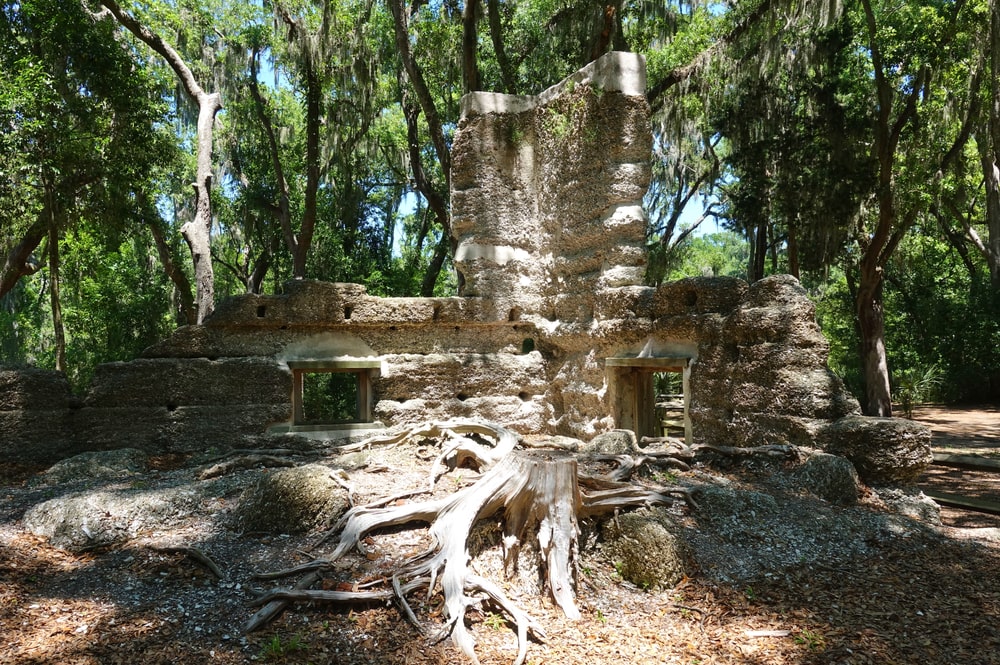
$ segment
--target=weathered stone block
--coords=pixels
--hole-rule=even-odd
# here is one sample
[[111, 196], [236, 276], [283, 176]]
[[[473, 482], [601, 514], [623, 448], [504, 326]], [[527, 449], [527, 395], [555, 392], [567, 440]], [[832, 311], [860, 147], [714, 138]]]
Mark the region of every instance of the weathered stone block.
[[0, 411], [11, 411], [23, 409], [57, 409], [68, 408], [74, 399], [65, 374], [57, 371], [33, 368], [21, 368], [17, 369], [0, 367]]
[[202, 358], [187, 359], [165, 358], [108, 363], [98, 366], [85, 402], [88, 407], [164, 407], [170, 410], [180, 406], [207, 405], [215, 406], [278, 403], [289, 402], [291, 393], [291, 372], [273, 360], [264, 358], [227, 358], [214, 361]]
[[820, 443], [827, 452], [843, 456], [852, 461], [862, 479], [866, 482], [874, 485], [907, 484], [913, 483], [933, 461], [930, 429], [921, 423], [899, 418], [879, 418], [859, 416], [846, 416], [825, 427], [821, 434]]
[[302, 466], [274, 471], [261, 475], [256, 483], [245, 491], [233, 516], [234, 526], [242, 530], [284, 534], [305, 532], [314, 528], [330, 528], [350, 506], [348, 491], [331, 477], [332, 469], [318, 464], [309, 464]]
[[843, 457], [817, 451], [809, 456], [802, 465], [793, 470], [792, 475], [795, 480], [800, 483], [816, 496], [833, 504], [848, 506], [856, 503], [860, 494], [860, 484], [858, 475], [852, 463]]
[[605, 523], [603, 530], [606, 543], [606, 553], [624, 579], [640, 587], [653, 589], [668, 588], [676, 584], [689, 570], [687, 547], [679, 534], [681, 530], [664, 509], [658, 508], [640, 510], [623, 514]]
[[709, 313], [728, 314], [740, 306], [748, 288], [745, 281], [734, 278], [688, 278], [666, 283], [658, 288], [653, 304], [653, 315], [657, 317], [670, 316], [685, 316]]
[[43, 482], [51, 485], [88, 480], [111, 480], [125, 478], [146, 472], [149, 466], [148, 455], [143, 451], [131, 447], [107, 451], [87, 451], [58, 462], [44, 472], [40, 477]]
[[599, 434], [581, 447], [580, 451], [584, 453], [617, 455], [638, 453], [639, 448], [635, 433], [630, 430], [617, 429]]
[[73, 411], [65, 409], [31, 409], [0, 411], [0, 461], [50, 463], [83, 450], [74, 435], [77, 411]]
[[545, 392], [547, 385], [544, 360], [538, 351], [522, 355], [504, 353], [482, 354], [411, 354], [384, 356], [382, 376], [375, 383], [376, 394], [381, 399], [403, 401], [417, 397], [428, 399], [464, 399], [491, 395], [516, 396], [526, 399]]
[[74, 413], [75, 445], [94, 450], [106, 450], [126, 445], [154, 454], [173, 452], [197, 452], [212, 448], [224, 449], [241, 447], [247, 436], [261, 435], [270, 425], [291, 420], [291, 409], [289, 403], [273, 405], [185, 406], [170, 410], [164, 407], [84, 408]]

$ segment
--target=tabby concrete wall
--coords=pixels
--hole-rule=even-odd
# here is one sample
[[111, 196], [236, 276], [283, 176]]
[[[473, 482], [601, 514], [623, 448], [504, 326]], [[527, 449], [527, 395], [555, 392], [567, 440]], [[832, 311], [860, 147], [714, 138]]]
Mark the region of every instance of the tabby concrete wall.
[[82, 451], [74, 437], [73, 417], [80, 402], [74, 398], [65, 375], [61, 372], [30, 368], [16, 369], [0, 368], [0, 461], [29, 462], [48, 462]]
[[[826, 366], [827, 346], [816, 323], [814, 307], [794, 277], [776, 275], [751, 285], [737, 279], [688, 279], [654, 288], [643, 285], [645, 225], [641, 202], [648, 183], [651, 137], [642, 58], [634, 54], [609, 54], [536, 97], [518, 97], [478, 93], [466, 97], [453, 148], [452, 228], [457, 246], [455, 264], [465, 282], [460, 298], [381, 298], [369, 296], [362, 285], [293, 281], [276, 295], [246, 295], [222, 301], [204, 325], [182, 328], [134, 361], [101, 365], [85, 398], [74, 402], [63, 377], [29, 372], [0, 374], [0, 385], [10, 386], [0, 398], [0, 458], [60, 456], [76, 450], [128, 446], [159, 453], [242, 446], [246, 438], [292, 422], [292, 363], [358, 360], [379, 366], [373, 377], [374, 416], [387, 426], [433, 419], [472, 417], [495, 421], [523, 433], [566, 434], [586, 438], [621, 425], [638, 388], [610, 359], [684, 358], [690, 369], [690, 416], [696, 441], [732, 445], [790, 443], [864, 449], [863, 441], [888, 426], [859, 418], [858, 404]], [[912, 460], [929, 459], [926, 432], [901, 432]]]
[[463, 295], [485, 297], [494, 306], [556, 321], [584, 321], [594, 319], [594, 294], [641, 283], [646, 261], [645, 241], [646, 219], [641, 203], [649, 184], [652, 138], [645, 92], [645, 61], [637, 54], [609, 53], [538, 96], [517, 96], [475, 92], [463, 98], [461, 119], [452, 152], [452, 232], [457, 245], [454, 263], [464, 282]]
[[496, 306], [478, 298], [399, 299], [370, 297], [359, 286], [293, 281], [282, 295], [246, 295], [223, 302], [204, 326], [182, 328], [134, 361], [100, 365], [85, 397], [75, 401], [62, 375], [38, 370], [0, 373], [4, 457], [54, 458], [75, 451], [129, 445], [153, 452], [186, 451], [241, 445], [242, 439], [291, 420], [291, 360], [379, 359], [382, 370], [374, 382], [376, 418], [388, 426], [436, 418], [475, 417], [498, 421], [525, 433], [559, 433], [585, 437], [615, 427], [623, 392], [615, 368], [606, 367], [606, 358], [650, 355], [691, 357], [691, 416], [697, 441], [742, 445], [766, 442], [812, 444], [832, 421], [858, 412], [858, 405], [825, 365], [827, 349], [806, 294], [793, 278], [777, 275], [750, 286], [738, 279], [700, 277], [660, 286], [620, 289], [615, 299], [594, 301], [601, 318], [585, 324], [507, 315], [496, 319]]

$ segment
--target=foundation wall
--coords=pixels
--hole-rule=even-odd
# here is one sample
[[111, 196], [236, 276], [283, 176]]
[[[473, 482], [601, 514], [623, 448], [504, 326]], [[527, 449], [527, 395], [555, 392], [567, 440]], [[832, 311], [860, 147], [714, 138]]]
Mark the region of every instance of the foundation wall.
[[278, 295], [244, 295], [221, 302], [203, 326], [182, 328], [134, 361], [101, 365], [86, 396], [74, 401], [63, 379], [53, 373], [0, 372], [0, 458], [51, 459], [84, 450], [129, 445], [160, 453], [243, 446], [246, 437], [293, 426], [291, 364], [300, 367], [332, 362], [363, 365], [370, 374], [374, 419], [385, 426], [458, 417], [491, 420], [526, 434], [562, 434], [585, 438], [639, 420], [629, 409], [636, 391], [620, 367], [609, 367], [608, 359], [683, 357], [689, 365], [689, 412], [694, 440], [731, 445], [814, 442], [833, 420], [858, 412], [858, 405], [826, 366], [827, 348], [804, 290], [791, 276], [770, 277], [751, 286], [738, 279], [688, 279], [654, 288], [642, 285], [646, 221], [640, 204], [648, 184], [651, 138], [642, 59], [632, 54], [610, 54], [534, 98], [479, 93], [466, 97], [453, 149], [452, 208], [457, 267], [464, 279], [464, 293], [454, 298], [376, 298], [359, 285], [294, 280]]

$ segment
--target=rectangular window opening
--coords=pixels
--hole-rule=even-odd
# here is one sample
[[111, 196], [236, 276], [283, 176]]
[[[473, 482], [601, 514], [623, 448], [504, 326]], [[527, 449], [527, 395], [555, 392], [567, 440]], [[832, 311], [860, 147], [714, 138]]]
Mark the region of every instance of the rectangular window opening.
[[606, 367], [612, 368], [617, 386], [617, 398], [614, 411], [618, 427], [633, 430], [640, 439], [644, 437], [658, 438], [667, 436], [682, 439], [690, 446], [692, 442], [692, 424], [690, 416], [690, 357], [623, 357], [605, 358]]
[[321, 361], [311, 360], [288, 362], [292, 373], [292, 427], [304, 427], [311, 430], [336, 429], [336, 425], [373, 423], [373, 378], [379, 376], [380, 364], [379, 360]]
[[685, 439], [685, 410], [683, 378], [683, 367], [661, 372], [652, 373], [654, 401], [655, 423], [659, 430], [658, 436], [667, 436]]
[[360, 408], [361, 386], [362, 378], [359, 372], [301, 372], [301, 416], [295, 424], [306, 425], [335, 424], [341, 423], [364, 422]]

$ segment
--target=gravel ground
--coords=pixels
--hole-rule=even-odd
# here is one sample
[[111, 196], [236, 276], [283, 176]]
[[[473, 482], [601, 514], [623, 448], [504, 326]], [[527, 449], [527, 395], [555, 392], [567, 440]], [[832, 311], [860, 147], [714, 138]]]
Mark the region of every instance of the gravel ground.
[[[670, 510], [693, 547], [689, 575], [670, 589], [642, 589], [622, 579], [592, 528], [586, 528], [580, 554], [577, 596], [583, 619], [568, 622], [526, 574], [501, 582], [510, 598], [544, 627], [547, 640], [529, 645], [528, 663], [578, 663], [582, 662], [796, 664], [829, 663], [1000, 664], [1000, 531], [988, 528], [963, 529], [914, 520], [890, 510], [900, 493], [867, 493], [858, 507], [837, 508], [776, 482], [774, 470], [754, 466], [678, 474], [672, 480], [699, 489], [699, 496], [737, 497], [728, 514], [679, 506]], [[391, 663], [459, 663], [464, 661], [448, 640], [434, 642], [405, 621], [394, 606], [295, 606], [263, 631], [245, 636], [241, 628], [252, 613], [251, 600], [271, 586], [252, 575], [305, 562], [317, 534], [292, 535], [240, 532], [226, 526], [243, 490], [261, 470], [228, 473], [189, 513], [176, 515], [166, 528], [146, 528], [140, 523], [124, 540], [74, 552], [63, 551], [26, 531], [22, 518], [27, 508], [65, 492], [95, 489], [131, 493], [198, 483], [191, 459], [156, 459], [157, 470], [130, 479], [49, 486], [37, 482], [39, 469], [11, 466], [0, 469], [0, 663]], [[359, 504], [426, 482], [426, 466], [413, 451], [402, 447], [360, 459], [331, 455], [308, 460], [347, 470]], [[414, 549], [420, 532], [393, 530], [370, 540], [370, 556], [350, 555], [316, 586], [334, 590], [385, 575]], [[516, 655], [516, 636], [500, 615], [488, 608], [468, 612], [481, 663], [511, 663]], [[441, 627], [441, 598], [416, 594], [410, 602], [430, 636]], [[471, 566], [484, 574], [497, 570], [498, 550], [485, 538]], [[216, 562], [225, 577], [218, 579], [185, 548], [195, 547]], [[439, 485], [442, 493], [472, 479], [446, 476]]]

